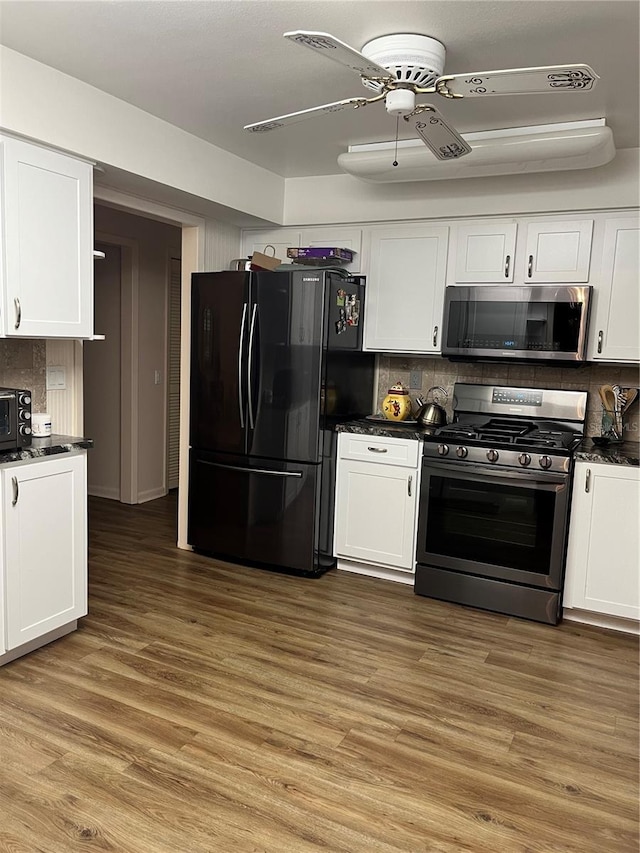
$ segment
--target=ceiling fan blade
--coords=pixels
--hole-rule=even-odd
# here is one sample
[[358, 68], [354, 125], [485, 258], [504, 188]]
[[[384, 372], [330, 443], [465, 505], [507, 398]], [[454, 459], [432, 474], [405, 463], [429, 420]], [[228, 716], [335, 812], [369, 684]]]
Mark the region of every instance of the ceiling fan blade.
[[292, 31], [284, 33], [284, 37], [295, 43], [311, 49], [317, 53], [353, 70], [362, 76], [369, 78], [391, 80], [396, 79], [387, 69], [368, 59], [358, 51], [328, 33], [311, 31]]
[[472, 149], [469, 145], [445, 120], [441, 113], [431, 105], [420, 105], [409, 115], [404, 118], [414, 124], [416, 131], [426, 145], [438, 159], [444, 161], [457, 159], [470, 153]]
[[354, 108], [358, 108], [381, 99], [385, 95], [381, 95], [371, 99], [361, 98], [355, 98], [347, 99], [287, 114], [244, 126], [244, 129], [253, 132], [263, 132], [272, 130], [284, 126], [293, 124], [324, 113], [332, 113], [340, 111], [349, 107]]
[[469, 97], [499, 95], [538, 94], [550, 92], [575, 92], [592, 90], [600, 78], [588, 65], [580, 64], [523, 68], [442, 76], [435, 83], [438, 93], [447, 97]]

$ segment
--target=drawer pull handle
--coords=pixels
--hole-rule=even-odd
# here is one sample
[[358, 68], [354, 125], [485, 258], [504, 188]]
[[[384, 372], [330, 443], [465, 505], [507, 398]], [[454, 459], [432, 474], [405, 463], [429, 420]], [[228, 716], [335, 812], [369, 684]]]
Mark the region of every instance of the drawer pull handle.
[[411, 497], [412, 495], [412, 479], [413, 479], [412, 475], [409, 475], [408, 480], [408, 496]]
[[368, 449], [370, 452], [377, 453], [387, 453], [387, 448], [382, 448], [369, 446]]
[[585, 492], [588, 493], [590, 492], [591, 473], [591, 469], [587, 469], [586, 471], [585, 484]]
[[16, 506], [19, 496], [19, 486], [18, 479], [15, 475], [11, 478], [13, 489], [13, 493], [12, 506]]

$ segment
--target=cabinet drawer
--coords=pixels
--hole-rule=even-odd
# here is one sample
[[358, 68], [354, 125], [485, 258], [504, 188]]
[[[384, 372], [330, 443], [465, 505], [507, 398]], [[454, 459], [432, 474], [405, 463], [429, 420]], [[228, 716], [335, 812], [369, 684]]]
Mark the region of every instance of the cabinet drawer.
[[338, 451], [339, 457], [345, 459], [364, 460], [381, 464], [388, 464], [399, 465], [414, 468], [418, 468], [418, 462], [422, 449], [422, 443], [414, 439], [400, 439], [344, 433], [340, 433]]

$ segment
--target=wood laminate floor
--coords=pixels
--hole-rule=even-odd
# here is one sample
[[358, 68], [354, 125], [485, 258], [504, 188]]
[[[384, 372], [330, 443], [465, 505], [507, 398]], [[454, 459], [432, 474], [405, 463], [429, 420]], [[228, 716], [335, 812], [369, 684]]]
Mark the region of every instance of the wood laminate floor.
[[135, 507], [92, 498], [90, 510], [90, 611], [77, 632], [0, 669], [0, 852], [5, 853], [65, 853], [69, 851], [114, 851], [120, 853], [313, 853], [638, 853], [638, 647], [636, 638], [567, 623], [555, 628], [413, 596], [411, 587], [333, 571], [318, 579], [305, 579], [217, 562], [175, 548], [175, 497]]

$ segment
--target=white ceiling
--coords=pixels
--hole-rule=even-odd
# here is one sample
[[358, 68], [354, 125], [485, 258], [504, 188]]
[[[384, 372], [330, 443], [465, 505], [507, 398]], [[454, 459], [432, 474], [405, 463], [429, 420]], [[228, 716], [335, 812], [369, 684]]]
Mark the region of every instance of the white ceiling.
[[[447, 46], [446, 73], [581, 62], [591, 65], [601, 78], [594, 92], [450, 101], [431, 95], [442, 112], [460, 132], [605, 117], [618, 148], [639, 147], [639, 2], [633, 0], [393, 0], [183, 0], [174, 3], [163, 0], [0, 0], [0, 43], [86, 82], [263, 167], [286, 177], [338, 173], [337, 156], [351, 144], [393, 139], [396, 124], [381, 104], [322, 116], [265, 134], [252, 134], [243, 130], [245, 124], [349, 97], [368, 96], [356, 74], [282, 38], [284, 31], [303, 29], [329, 32], [359, 50], [371, 38], [398, 32], [415, 32], [436, 37]], [[410, 128], [401, 129], [401, 138], [411, 138]]]

